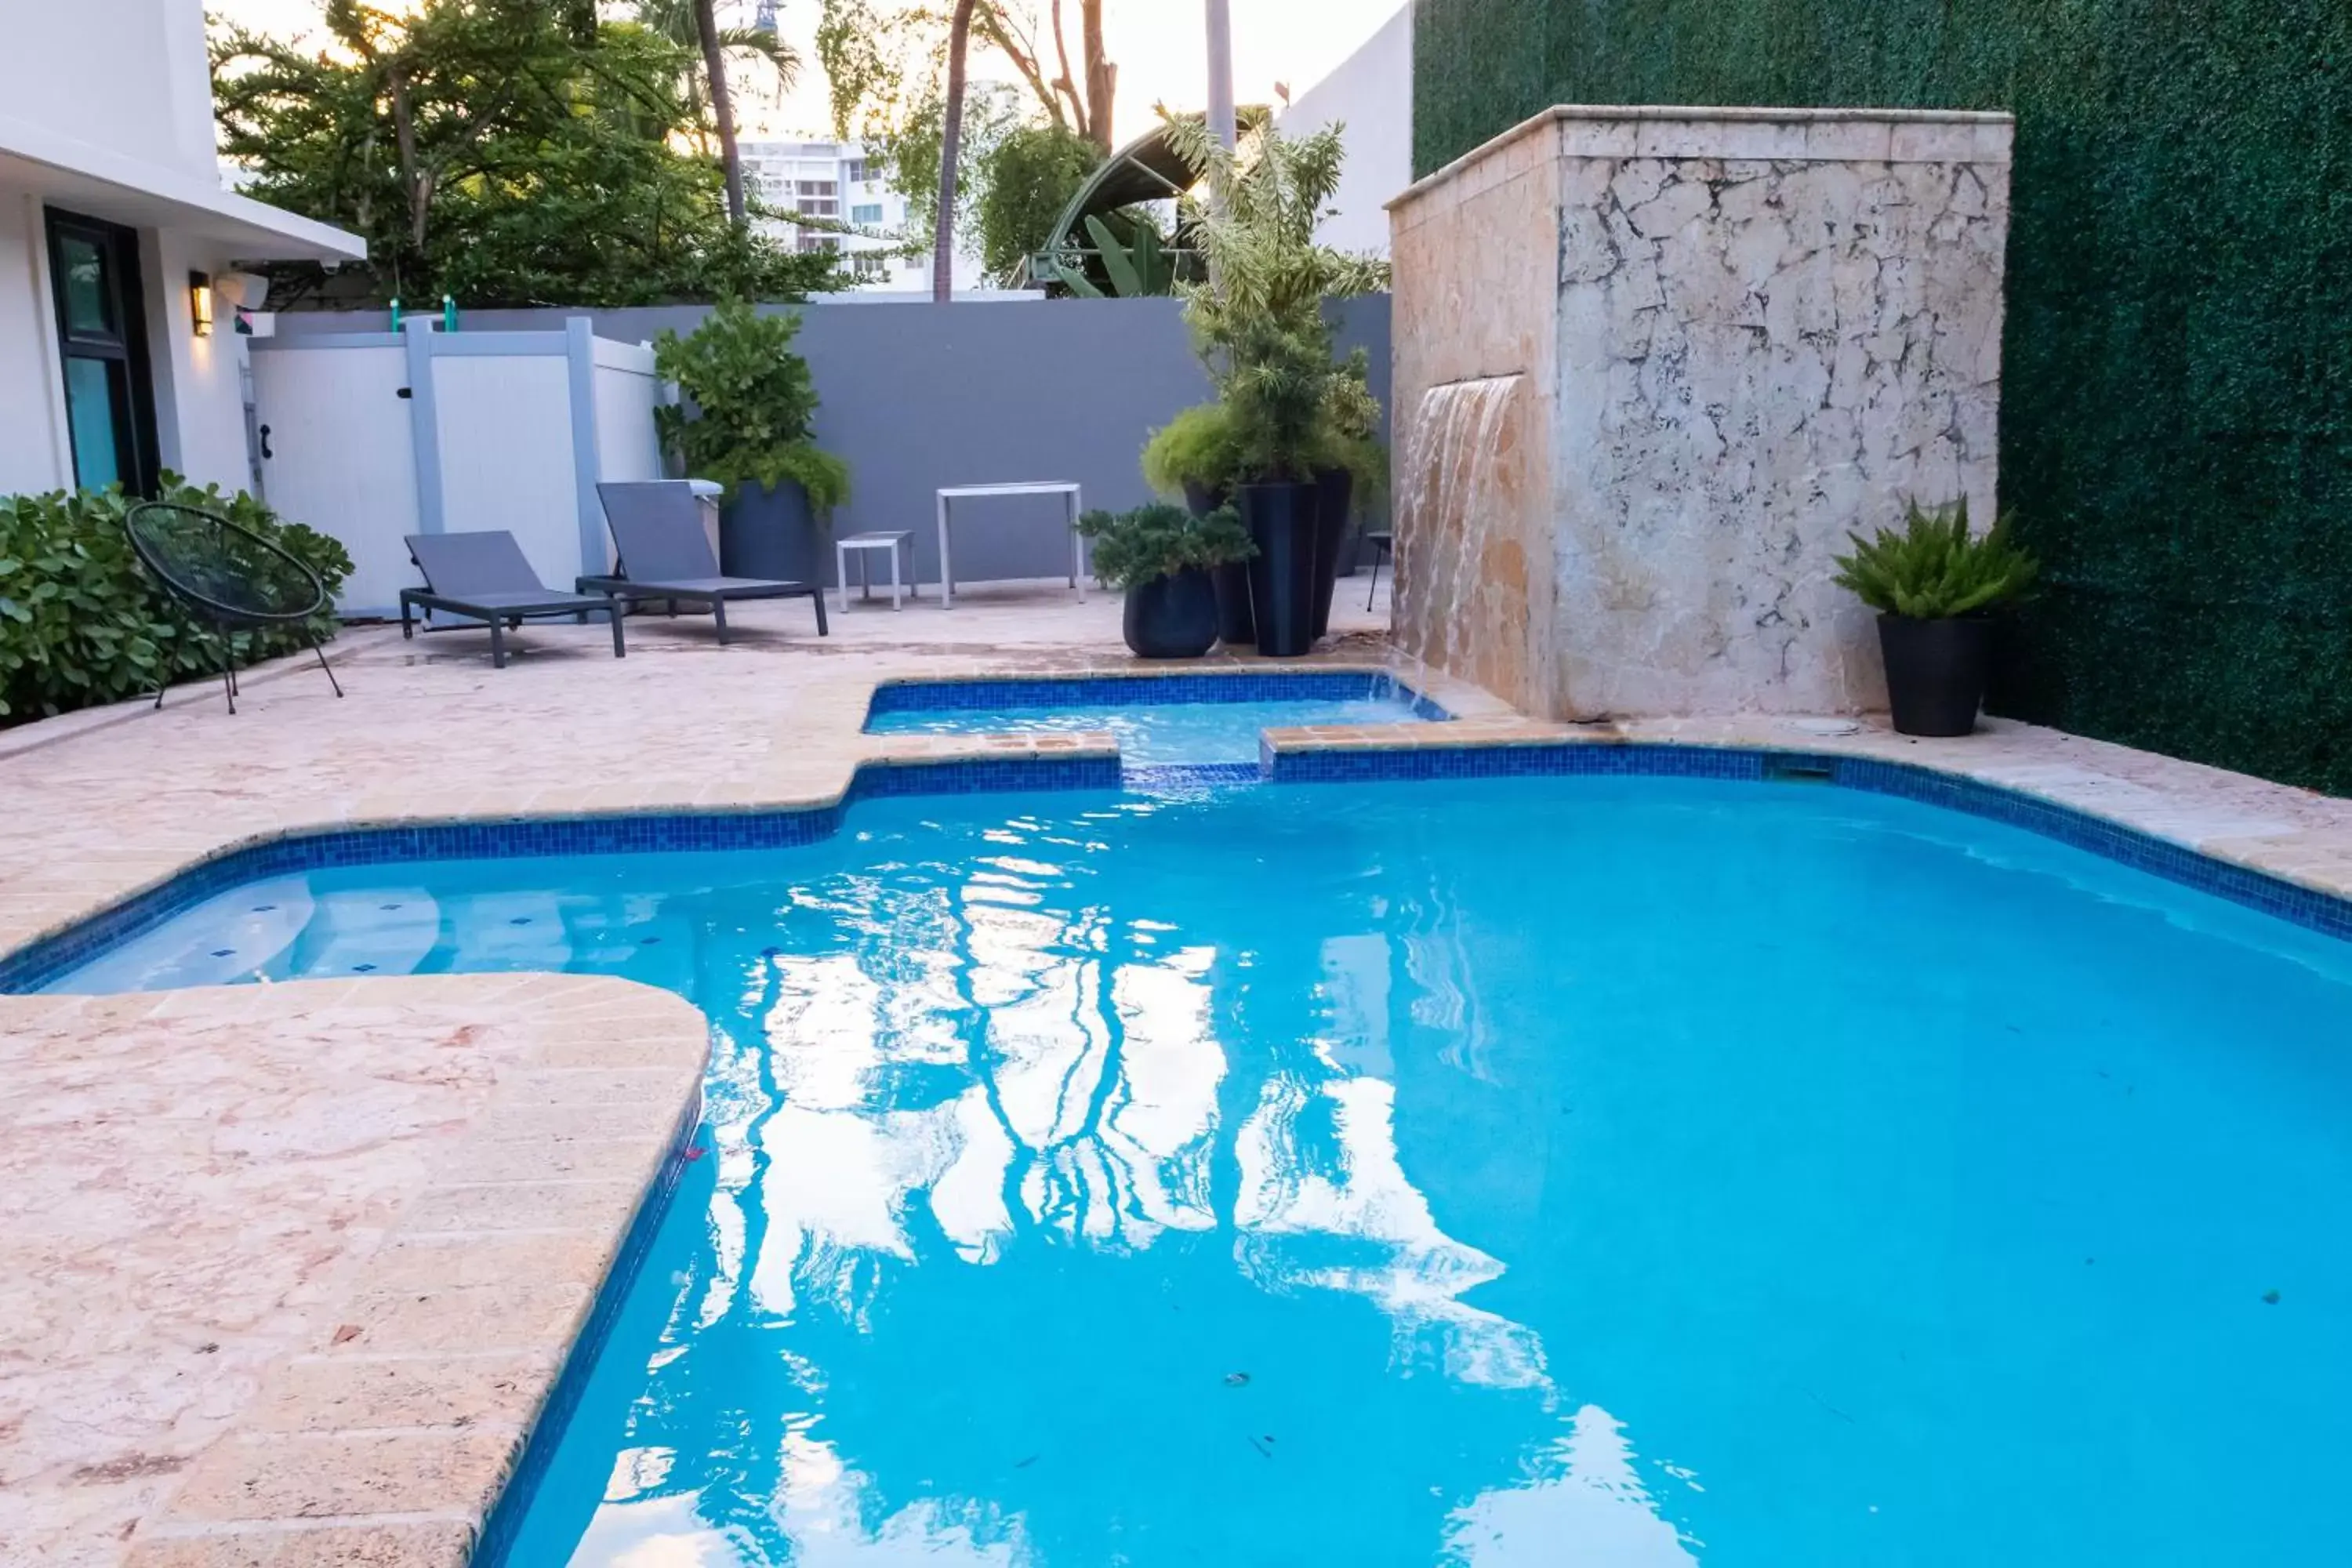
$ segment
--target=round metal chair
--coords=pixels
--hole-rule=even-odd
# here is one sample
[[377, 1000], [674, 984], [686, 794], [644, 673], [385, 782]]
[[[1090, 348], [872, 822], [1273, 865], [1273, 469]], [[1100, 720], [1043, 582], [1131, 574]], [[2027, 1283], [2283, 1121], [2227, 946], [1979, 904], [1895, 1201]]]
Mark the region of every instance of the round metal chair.
[[[221, 652], [221, 671], [231, 714], [238, 690], [230, 633], [238, 628], [292, 628], [311, 648], [339, 699], [344, 694], [309, 623], [330, 601], [317, 573], [282, 546], [215, 511], [172, 502], [145, 502], [130, 509], [124, 524], [130, 543], [145, 569], [171, 596], [210, 622]], [[154, 705], [160, 709], [165, 690], [160, 680]]]

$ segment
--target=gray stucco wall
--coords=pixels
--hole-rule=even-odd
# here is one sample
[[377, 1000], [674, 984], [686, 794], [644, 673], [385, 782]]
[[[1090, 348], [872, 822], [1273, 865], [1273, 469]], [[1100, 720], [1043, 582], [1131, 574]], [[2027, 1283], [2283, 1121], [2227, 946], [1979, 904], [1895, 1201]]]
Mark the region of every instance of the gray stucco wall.
[[[835, 516], [836, 531], [911, 530], [919, 581], [937, 579], [935, 490], [944, 486], [1030, 479], [1076, 480], [1087, 506], [1121, 510], [1151, 499], [1138, 463], [1150, 432], [1210, 393], [1205, 376], [1192, 353], [1178, 300], [1167, 299], [1001, 302], [875, 302], [870, 300], [805, 304], [798, 347], [808, 360], [821, 401], [814, 436], [852, 467], [853, 500]], [[958, 501], [955, 545], [958, 583], [1066, 574], [1067, 537], [1050, 524], [1060, 503], [1051, 497]], [[664, 327], [690, 331], [707, 308], [677, 306], [601, 310], [530, 310], [467, 311], [461, 330], [560, 330], [566, 317], [589, 315], [599, 336], [630, 342], [650, 339]], [[1370, 357], [1372, 391], [1387, 407], [1390, 374], [1390, 300], [1384, 294], [1333, 302], [1341, 352], [1362, 346]], [[381, 331], [389, 323], [384, 312], [286, 312], [276, 318], [278, 332]]]

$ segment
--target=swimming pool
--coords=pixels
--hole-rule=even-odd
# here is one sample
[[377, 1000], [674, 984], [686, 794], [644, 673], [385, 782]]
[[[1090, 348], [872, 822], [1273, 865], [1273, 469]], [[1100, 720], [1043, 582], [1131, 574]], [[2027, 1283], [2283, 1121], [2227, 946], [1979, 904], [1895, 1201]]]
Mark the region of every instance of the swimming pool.
[[1287, 727], [1441, 722], [1453, 717], [1442, 707], [1386, 674], [1368, 671], [1322, 671], [887, 683], [877, 689], [865, 728], [868, 733], [1071, 733], [1108, 731], [1117, 737], [1122, 760], [1131, 767], [1256, 764], [1263, 730]]
[[2352, 1524], [2339, 1470], [2352, 1448], [2352, 1260], [2338, 1242], [2352, 1205], [2352, 967], [2345, 944], [2019, 829], [1878, 795], [1702, 779], [1580, 778], [1264, 786], [1146, 797], [1101, 790], [867, 802], [828, 839], [797, 847], [337, 867], [226, 889], [67, 977], [72, 990], [253, 977], [556, 967], [629, 975], [689, 995], [714, 1024], [706, 1140], [537, 1492], [510, 1562], [743, 1563], [2199, 1563], [2302, 1560]]

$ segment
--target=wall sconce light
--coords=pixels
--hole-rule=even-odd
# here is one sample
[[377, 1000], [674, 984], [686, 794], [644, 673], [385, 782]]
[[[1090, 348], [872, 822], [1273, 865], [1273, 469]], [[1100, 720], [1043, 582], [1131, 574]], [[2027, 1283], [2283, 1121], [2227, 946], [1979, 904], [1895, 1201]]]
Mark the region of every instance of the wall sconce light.
[[206, 273], [192, 271], [189, 276], [189, 289], [194, 335], [201, 338], [211, 335], [214, 322], [213, 288], [210, 277]]

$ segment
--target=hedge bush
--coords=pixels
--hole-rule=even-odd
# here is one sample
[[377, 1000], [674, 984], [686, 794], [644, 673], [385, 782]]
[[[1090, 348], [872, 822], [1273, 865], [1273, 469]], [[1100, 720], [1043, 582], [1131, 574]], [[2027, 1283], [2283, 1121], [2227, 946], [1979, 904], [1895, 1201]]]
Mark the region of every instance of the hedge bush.
[[[218, 668], [217, 634], [167, 598], [142, 568], [129, 543], [122, 519], [139, 499], [112, 489], [0, 499], [0, 725], [25, 721], [154, 691], [158, 684], [215, 674]], [[296, 522], [284, 521], [248, 494], [224, 495], [215, 485], [198, 489], [167, 472], [158, 499], [215, 510], [278, 542], [318, 573], [331, 596], [352, 569], [351, 558], [338, 541]], [[303, 647], [296, 628], [236, 631], [229, 637], [234, 658], [240, 667]], [[323, 641], [338, 626], [330, 608], [313, 620], [311, 629]]]
[[2352, 4], [2330, 0], [1417, 0], [1414, 32], [1414, 167], [1425, 173], [1552, 102], [2011, 109], [2016, 116], [2000, 437], [2000, 501], [2044, 571], [1996, 672], [1993, 710], [2336, 792], [2352, 793]]

